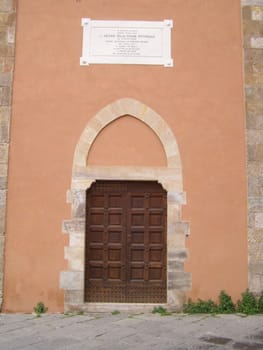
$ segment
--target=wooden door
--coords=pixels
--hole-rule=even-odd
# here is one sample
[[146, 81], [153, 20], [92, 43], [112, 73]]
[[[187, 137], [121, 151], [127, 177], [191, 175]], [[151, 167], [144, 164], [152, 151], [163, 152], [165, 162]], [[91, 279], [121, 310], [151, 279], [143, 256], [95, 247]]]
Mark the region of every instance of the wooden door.
[[100, 302], [159, 303], [166, 302], [166, 210], [167, 194], [157, 182], [117, 181], [96, 181], [87, 192], [86, 227], [85, 298], [85, 302]]

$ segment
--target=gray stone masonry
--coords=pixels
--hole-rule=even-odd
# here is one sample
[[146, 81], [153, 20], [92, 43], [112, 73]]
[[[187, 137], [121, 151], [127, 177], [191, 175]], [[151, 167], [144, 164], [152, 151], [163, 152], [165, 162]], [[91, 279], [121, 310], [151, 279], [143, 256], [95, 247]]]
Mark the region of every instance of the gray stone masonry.
[[247, 123], [247, 165], [248, 187], [248, 238], [249, 260], [249, 288], [254, 292], [258, 294], [263, 290], [263, 1], [250, 0], [242, 1], [243, 25], [244, 60], [245, 82], [246, 115]]
[[9, 154], [9, 135], [10, 125], [11, 107], [12, 87], [14, 64], [15, 38], [15, 27], [16, 21], [15, 4], [15, 0], [0, 0], [0, 309], [1, 309], [3, 297], [3, 279], [4, 257], [5, 235], [6, 208], [7, 192], [8, 152]]

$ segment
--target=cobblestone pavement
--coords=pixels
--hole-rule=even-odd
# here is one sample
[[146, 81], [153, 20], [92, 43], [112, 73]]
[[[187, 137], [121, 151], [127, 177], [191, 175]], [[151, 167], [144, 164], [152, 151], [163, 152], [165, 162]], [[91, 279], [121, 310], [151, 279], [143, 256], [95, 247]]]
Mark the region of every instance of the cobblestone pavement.
[[146, 349], [171, 350], [222, 350], [227, 349], [252, 350], [263, 350], [263, 316], [255, 316], [243, 317], [236, 315], [221, 315], [217, 316], [176, 314], [169, 316], [161, 316], [157, 314], [127, 314], [121, 313], [116, 315], [108, 314], [68, 315], [58, 314], [47, 314], [39, 317], [29, 314], [0, 314], [0, 350], [18, 349], [29, 350], [76, 349], [108, 350], [131, 349], [142, 350]]

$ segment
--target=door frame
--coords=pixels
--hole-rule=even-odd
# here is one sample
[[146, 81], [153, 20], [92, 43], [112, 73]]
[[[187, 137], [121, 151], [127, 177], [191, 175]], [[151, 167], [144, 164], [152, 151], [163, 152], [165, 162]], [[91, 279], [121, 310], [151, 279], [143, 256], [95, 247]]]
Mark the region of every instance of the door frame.
[[[114, 308], [130, 310], [143, 309], [150, 309], [153, 305], [123, 304], [119, 305], [108, 303], [104, 305], [100, 303], [84, 303], [85, 228], [86, 191], [95, 180], [158, 181], [167, 192], [167, 302], [166, 307], [173, 310], [179, 310], [185, 301], [185, 292], [191, 289], [192, 280], [191, 274], [184, 271], [184, 262], [188, 256], [188, 252], [185, 246], [185, 237], [190, 234], [189, 222], [182, 220], [181, 206], [186, 204], [186, 197], [182, 183], [182, 168], [179, 150], [174, 134], [163, 118], [150, 108], [137, 100], [127, 98], [123, 98], [108, 105], [96, 114], [88, 123], [81, 135], [74, 153], [71, 188], [67, 193], [67, 202], [71, 204], [72, 211], [71, 220], [63, 220], [63, 233], [69, 234], [69, 245], [64, 248], [64, 256], [68, 263], [68, 270], [60, 272], [60, 288], [64, 289], [64, 311], [87, 311], [94, 310], [105, 311]], [[163, 146], [167, 160], [167, 167], [106, 166], [92, 166], [87, 163], [89, 151], [95, 139], [102, 129], [115, 120], [126, 115], [139, 119], [152, 129], [159, 138]]]

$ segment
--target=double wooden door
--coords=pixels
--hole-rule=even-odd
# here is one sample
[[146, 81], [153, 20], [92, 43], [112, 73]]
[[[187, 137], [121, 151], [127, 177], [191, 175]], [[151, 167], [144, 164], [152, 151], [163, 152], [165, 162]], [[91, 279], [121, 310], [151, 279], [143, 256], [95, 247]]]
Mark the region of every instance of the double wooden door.
[[93, 302], [159, 303], [166, 302], [166, 250], [167, 194], [157, 182], [146, 181], [96, 181], [87, 192], [86, 207], [86, 242], [85, 265], [85, 302]]

